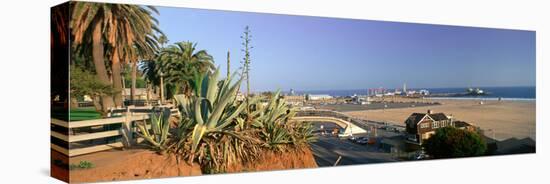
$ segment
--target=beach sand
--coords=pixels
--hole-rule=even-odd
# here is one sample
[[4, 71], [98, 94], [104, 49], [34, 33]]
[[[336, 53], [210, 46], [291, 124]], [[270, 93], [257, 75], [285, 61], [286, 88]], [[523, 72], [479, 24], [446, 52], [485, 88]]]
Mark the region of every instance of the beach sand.
[[441, 112], [448, 115], [452, 114], [455, 120], [465, 121], [479, 127], [485, 131], [486, 136], [493, 137], [493, 133], [489, 129], [494, 130], [494, 135], [497, 140], [502, 140], [514, 137], [519, 138], [529, 137], [536, 141], [536, 101], [482, 101], [485, 103], [481, 105], [479, 100], [441, 100], [429, 100], [440, 102], [442, 105], [419, 107], [392, 109], [381, 110], [383, 109], [343, 112], [346, 114], [363, 119], [386, 122], [394, 124], [403, 125], [406, 118], [412, 113], [416, 112], [425, 113], [430, 108], [434, 113]]

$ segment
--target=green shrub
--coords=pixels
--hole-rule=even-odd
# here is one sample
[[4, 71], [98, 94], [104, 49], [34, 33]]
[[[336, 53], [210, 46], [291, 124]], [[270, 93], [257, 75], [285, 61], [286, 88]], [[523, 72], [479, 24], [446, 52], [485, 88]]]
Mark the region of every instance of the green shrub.
[[423, 146], [428, 155], [435, 158], [447, 158], [464, 157], [479, 156], [484, 155], [487, 149], [487, 146], [484, 140], [475, 132], [459, 129], [452, 127], [446, 127], [435, 130], [437, 132], [424, 142]]
[[69, 167], [70, 170], [79, 169], [89, 169], [94, 167], [94, 164], [88, 161], [80, 161], [78, 165], [74, 164], [70, 164]]

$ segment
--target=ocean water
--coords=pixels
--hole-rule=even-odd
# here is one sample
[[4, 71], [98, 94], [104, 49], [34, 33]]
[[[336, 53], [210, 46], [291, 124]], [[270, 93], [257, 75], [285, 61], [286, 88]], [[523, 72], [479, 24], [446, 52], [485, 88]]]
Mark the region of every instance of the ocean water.
[[[478, 87], [488, 93], [489, 95], [480, 96], [474, 97], [475, 96], [461, 97], [443, 97], [445, 98], [468, 99], [476, 98], [491, 99], [495, 99], [502, 98], [508, 100], [532, 100], [536, 99], [536, 87]], [[299, 94], [327, 94], [333, 96], [350, 96], [355, 94], [360, 95], [367, 95], [369, 89], [353, 89], [349, 90], [317, 90], [297, 91], [294, 93]], [[428, 90], [431, 94], [442, 93], [464, 93], [468, 87], [464, 87], [462, 88], [412, 88], [407, 90], [414, 90], [418, 91], [424, 89]], [[390, 92], [394, 90], [389, 90]]]

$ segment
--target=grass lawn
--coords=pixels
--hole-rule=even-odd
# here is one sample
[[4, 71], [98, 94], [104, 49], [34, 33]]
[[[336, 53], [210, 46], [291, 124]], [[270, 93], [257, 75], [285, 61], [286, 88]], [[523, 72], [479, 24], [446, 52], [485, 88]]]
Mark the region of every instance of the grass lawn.
[[70, 121], [91, 120], [92, 119], [99, 119], [101, 118], [101, 114], [94, 109], [96, 108], [90, 107], [84, 107], [86, 108], [81, 108], [71, 109], [70, 112], [70, 118], [69, 116]]

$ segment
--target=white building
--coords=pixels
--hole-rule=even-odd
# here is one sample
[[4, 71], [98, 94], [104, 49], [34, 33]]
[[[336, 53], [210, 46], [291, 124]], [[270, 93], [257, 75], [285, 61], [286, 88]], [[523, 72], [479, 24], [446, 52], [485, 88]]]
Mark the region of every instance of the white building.
[[309, 96], [308, 100], [323, 100], [332, 99], [333, 97], [327, 94], [310, 94], [307, 96]]
[[[149, 99], [153, 100], [154, 99], [158, 99], [158, 97], [154, 92], [153, 94], [153, 90], [149, 90], [148, 92], [147, 88], [137, 88], [136, 87], [134, 96], [136, 100], [147, 100], [147, 93], [149, 93]], [[131, 97], [131, 88], [125, 88], [122, 94], [125, 99], [130, 99]]]
[[420, 90], [419, 93], [422, 95], [426, 96], [430, 94], [431, 93], [427, 90], [423, 89], [424, 90]]

